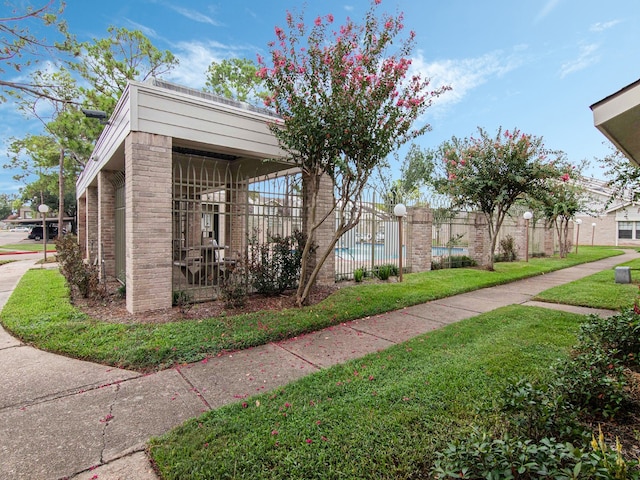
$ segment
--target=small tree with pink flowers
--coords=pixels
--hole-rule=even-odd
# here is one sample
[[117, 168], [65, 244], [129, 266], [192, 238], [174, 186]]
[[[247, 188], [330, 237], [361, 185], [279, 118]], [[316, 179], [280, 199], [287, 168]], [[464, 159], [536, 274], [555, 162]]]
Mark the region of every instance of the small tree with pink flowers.
[[[362, 211], [361, 200], [363, 191], [376, 167], [385, 164], [387, 156], [401, 145], [428, 131], [429, 125], [414, 127], [415, 121], [447, 87], [430, 88], [429, 80], [409, 73], [415, 34], [411, 31], [405, 39], [398, 39], [404, 28], [402, 15], [375, 15], [380, 0], [374, 0], [363, 24], [359, 25], [349, 19], [341, 27], [335, 28], [333, 15], [318, 17], [309, 28], [301, 15], [287, 14], [285, 27], [275, 27], [276, 41], [270, 43], [271, 63], [259, 56], [259, 73], [270, 93], [264, 103], [274, 109], [284, 121], [272, 124], [272, 131], [290, 158], [302, 171], [307, 204], [306, 231], [308, 239], [303, 256], [300, 282], [296, 299], [299, 306], [305, 304], [322, 266], [340, 237], [357, 224]], [[318, 250], [314, 260], [310, 255], [316, 231], [325, 220], [333, 222], [332, 214], [337, 218], [335, 235], [326, 249]], [[335, 188], [335, 201], [330, 212], [318, 213], [318, 197], [320, 181], [326, 175], [332, 180]]]
[[489, 270], [493, 270], [493, 261], [499, 231], [507, 214], [515, 202], [528, 196], [546, 190], [549, 186], [548, 179], [558, 177], [563, 173], [555, 166], [562, 156], [562, 152], [553, 152], [545, 149], [541, 138], [522, 133], [517, 129], [513, 131], [499, 129], [494, 137], [479, 127], [479, 138], [472, 137], [463, 139], [454, 137], [440, 146], [438, 151], [444, 167], [444, 177], [435, 181], [435, 186], [440, 192], [450, 195], [458, 206], [470, 207], [484, 214], [487, 221], [489, 233], [490, 250], [483, 264]]

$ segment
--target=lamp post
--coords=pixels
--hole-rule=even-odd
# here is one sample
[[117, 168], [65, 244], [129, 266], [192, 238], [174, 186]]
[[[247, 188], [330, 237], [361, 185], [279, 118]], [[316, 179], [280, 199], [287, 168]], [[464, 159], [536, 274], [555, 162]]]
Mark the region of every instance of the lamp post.
[[524, 212], [523, 217], [525, 221], [525, 261], [528, 262], [529, 258], [529, 222], [532, 218], [533, 216], [532, 212], [528, 211]]
[[594, 240], [595, 232], [596, 222], [592, 223], [592, 233], [591, 246], [594, 246]]
[[575, 222], [576, 226], [577, 224], [576, 243], [575, 251], [576, 255], [578, 253], [579, 237], [580, 225], [582, 224], [582, 220], [580, 219], [576, 219]]
[[47, 260], [47, 246], [48, 232], [46, 226], [46, 215], [49, 210], [49, 206], [45, 204], [40, 204], [38, 207], [38, 212], [42, 213], [43, 235], [43, 242], [44, 248], [43, 246], [44, 256], [44, 264]]
[[394, 208], [394, 214], [398, 220], [398, 225], [399, 245], [398, 249], [399, 253], [399, 282], [403, 282], [403, 217], [406, 216], [407, 211], [405, 205], [399, 202]]

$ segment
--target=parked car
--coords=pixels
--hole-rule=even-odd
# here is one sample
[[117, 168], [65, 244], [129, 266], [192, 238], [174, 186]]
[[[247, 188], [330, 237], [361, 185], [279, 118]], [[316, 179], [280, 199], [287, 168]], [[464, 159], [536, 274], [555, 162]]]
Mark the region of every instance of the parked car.
[[[43, 226], [37, 226], [32, 228], [28, 238], [38, 241], [43, 238]], [[47, 231], [48, 229], [48, 239], [55, 239], [58, 235], [58, 228], [53, 226], [48, 226]]]
[[15, 226], [17, 227], [13, 227], [8, 231], [13, 232], [28, 232], [30, 231], [30, 227], [24, 226]]

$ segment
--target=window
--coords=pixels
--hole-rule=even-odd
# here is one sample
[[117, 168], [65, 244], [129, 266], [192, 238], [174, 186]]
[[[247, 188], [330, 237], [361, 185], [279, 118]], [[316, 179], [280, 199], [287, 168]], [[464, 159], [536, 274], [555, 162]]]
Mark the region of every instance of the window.
[[618, 238], [621, 239], [632, 239], [633, 237], [633, 222], [618, 222]]

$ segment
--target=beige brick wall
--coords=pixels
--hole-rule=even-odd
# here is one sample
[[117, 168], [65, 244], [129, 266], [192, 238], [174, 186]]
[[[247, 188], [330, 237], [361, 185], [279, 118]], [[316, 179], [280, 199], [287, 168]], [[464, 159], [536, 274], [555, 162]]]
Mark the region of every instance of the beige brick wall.
[[101, 260], [100, 273], [100, 278], [115, 277], [115, 190], [111, 181], [111, 172], [105, 171], [100, 171], [98, 175], [98, 255]]
[[[332, 240], [335, 233], [335, 217], [333, 214], [328, 216], [324, 223], [315, 231], [315, 236], [309, 239], [318, 247], [315, 252], [314, 257], [310, 263], [310, 268], [313, 269], [317, 256], [325, 252]], [[332, 180], [326, 175], [320, 179], [317, 202], [316, 219], [322, 218], [333, 206], [335, 201], [334, 197]], [[320, 285], [333, 285], [335, 282], [335, 254], [332, 248], [331, 252], [322, 266], [316, 281]], [[308, 237], [311, 226], [307, 220], [310, 216], [311, 196], [311, 190], [309, 186], [309, 177], [303, 174], [303, 231]]]
[[87, 258], [90, 263], [93, 263], [98, 254], [98, 250], [97, 246], [98, 242], [98, 189], [94, 186], [89, 186], [86, 190], [86, 244]]
[[77, 200], [77, 229], [78, 241], [80, 248], [81, 253], [83, 258], [87, 258], [87, 245], [86, 241], [87, 235], [87, 229], [86, 206], [87, 198], [86, 193]]
[[477, 262], [478, 266], [484, 267], [488, 265], [488, 263], [490, 252], [489, 233], [486, 218], [482, 213], [473, 213], [469, 215], [469, 256]]
[[415, 208], [409, 208], [406, 220], [406, 228], [405, 241], [407, 256], [407, 270], [413, 273], [431, 270], [432, 252], [432, 214], [429, 208], [425, 207], [417, 207]]
[[132, 132], [127, 138], [125, 144], [126, 244], [126, 301], [128, 310], [133, 313], [171, 307], [172, 300], [172, 138], [140, 132]]

